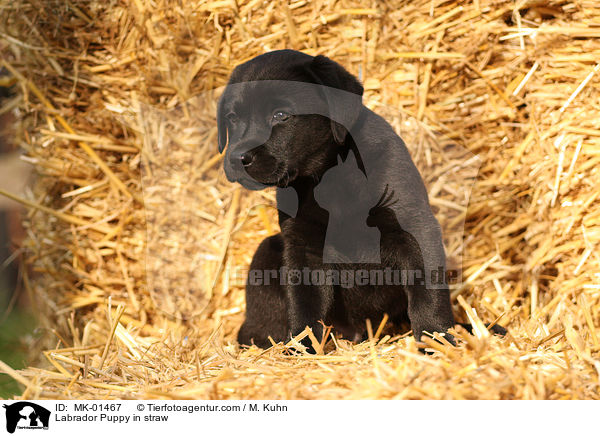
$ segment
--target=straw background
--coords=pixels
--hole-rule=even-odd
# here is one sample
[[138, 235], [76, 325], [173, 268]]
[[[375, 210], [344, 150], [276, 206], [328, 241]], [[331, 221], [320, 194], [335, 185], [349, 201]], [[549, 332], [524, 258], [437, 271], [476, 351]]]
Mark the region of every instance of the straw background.
[[[598, 398], [600, 297], [600, 198], [600, 6], [597, 1], [329, 1], [224, 1], [122, 0], [100, 1], [0, 0], [0, 46], [3, 66], [17, 79], [19, 127], [16, 139], [37, 175], [26, 200], [25, 283], [39, 314], [46, 334], [34, 366], [17, 372], [0, 363], [0, 368], [25, 386], [24, 398], [251, 398], [330, 399], [378, 398], [421, 399], [586, 399]], [[264, 51], [292, 48], [333, 58], [363, 80], [366, 103], [401, 130], [429, 187], [433, 207], [444, 229], [449, 258], [462, 251], [464, 284], [451, 290], [457, 318], [474, 323], [475, 336], [458, 331], [459, 348], [430, 343], [437, 350], [431, 355], [419, 355], [412, 336], [389, 337], [375, 325], [371, 340], [357, 345], [331, 339], [322, 355], [287, 355], [283, 344], [268, 350], [240, 350], [234, 339], [244, 311], [243, 286], [230, 271], [247, 265], [260, 240], [277, 230], [272, 191], [249, 193], [225, 181], [217, 153], [214, 98], [195, 109], [204, 114], [196, 120], [187, 102], [224, 85], [234, 66]], [[196, 269], [179, 282], [145, 262], [147, 254], [167, 249]], [[481, 166], [466, 208], [469, 187], [452, 175], [465, 156], [462, 150], [479, 156]], [[177, 174], [143, 171], [158, 162], [176, 166], [179, 155], [189, 178], [176, 181]], [[506, 338], [490, 337], [480, 323], [495, 319], [510, 331]], [[157, 229], [166, 222], [178, 237], [163, 242]], [[154, 119], [143, 107], [173, 115]], [[195, 123], [210, 127], [194, 131]]]

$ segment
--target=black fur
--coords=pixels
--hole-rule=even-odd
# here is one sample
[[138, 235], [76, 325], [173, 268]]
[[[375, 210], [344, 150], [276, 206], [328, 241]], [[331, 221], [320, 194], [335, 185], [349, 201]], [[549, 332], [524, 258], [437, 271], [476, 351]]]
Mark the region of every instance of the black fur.
[[[338, 64], [323, 56], [314, 57], [291, 50], [280, 50], [259, 56], [235, 68], [218, 106], [219, 151], [223, 151], [228, 142], [224, 165], [227, 178], [253, 190], [276, 185], [281, 233], [263, 240], [254, 256], [250, 270], [307, 270], [368, 271], [385, 269], [419, 271], [422, 280], [401, 284], [361, 283], [348, 287], [292, 281], [282, 283], [280, 279], [249, 281], [246, 290], [246, 319], [239, 332], [238, 343], [270, 347], [269, 336], [276, 342], [287, 340], [309, 326], [320, 340], [323, 329], [320, 320], [351, 340], [361, 340], [366, 336], [365, 322], [368, 318], [376, 327], [386, 312], [395, 326], [409, 321], [416, 339], [426, 332], [446, 332], [454, 323], [447, 284], [429, 281], [434, 270], [445, 270], [445, 258], [440, 227], [430, 208], [425, 187], [404, 143], [385, 120], [362, 105], [362, 85]], [[347, 238], [334, 233], [344, 226], [334, 225], [336, 220], [345, 223]], [[295, 89], [297, 82], [323, 85]], [[337, 261], [324, 261], [329, 254], [338, 255]]]

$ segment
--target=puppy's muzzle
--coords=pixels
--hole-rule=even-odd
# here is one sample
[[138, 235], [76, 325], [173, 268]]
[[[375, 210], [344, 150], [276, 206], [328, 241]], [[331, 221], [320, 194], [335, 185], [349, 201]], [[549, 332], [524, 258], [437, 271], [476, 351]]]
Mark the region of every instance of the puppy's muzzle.
[[241, 176], [248, 176], [246, 170], [254, 163], [256, 152], [254, 149], [259, 145], [252, 142], [246, 142], [231, 145], [227, 165], [231, 171], [231, 174], [233, 178]]
[[244, 143], [242, 144], [233, 144], [230, 150], [229, 155], [225, 161], [224, 168], [227, 179], [232, 182], [237, 182], [248, 189], [253, 190], [257, 190], [264, 189], [266, 186], [251, 176], [248, 172], [253, 166], [257, 164], [256, 160], [257, 158], [256, 150], [253, 149], [257, 147], [255, 144]]

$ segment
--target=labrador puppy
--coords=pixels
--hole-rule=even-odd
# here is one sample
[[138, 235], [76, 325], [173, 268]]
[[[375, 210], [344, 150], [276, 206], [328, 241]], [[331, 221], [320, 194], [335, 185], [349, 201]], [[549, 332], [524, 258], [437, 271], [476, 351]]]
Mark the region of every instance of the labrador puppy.
[[[281, 232], [264, 240], [258, 248], [251, 263], [246, 289], [246, 317], [238, 335], [239, 344], [269, 347], [272, 342], [286, 341], [309, 327], [320, 340], [326, 324], [338, 333], [354, 342], [366, 338], [366, 319], [377, 326], [386, 313], [394, 326], [409, 322], [417, 342], [425, 334], [440, 333], [453, 342], [447, 330], [455, 324], [446, 280], [445, 257], [440, 227], [430, 208], [426, 189], [404, 143], [387, 122], [362, 104], [363, 88], [358, 80], [337, 63], [324, 56], [312, 56], [292, 50], [278, 50], [261, 55], [235, 68], [218, 104], [217, 116], [219, 152], [225, 149], [224, 168], [227, 179], [252, 190], [275, 186]], [[310, 351], [314, 351], [309, 341], [304, 341]]]

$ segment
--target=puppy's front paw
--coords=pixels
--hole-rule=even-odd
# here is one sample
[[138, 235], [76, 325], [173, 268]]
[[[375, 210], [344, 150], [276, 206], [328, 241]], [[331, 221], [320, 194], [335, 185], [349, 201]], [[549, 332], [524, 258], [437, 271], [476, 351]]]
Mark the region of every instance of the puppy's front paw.
[[[265, 349], [271, 348], [272, 344], [269, 338], [269, 334], [259, 331], [251, 326], [246, 322], [245, 322], [240, 329], [238, 333], [237, 339], [239, 346], [250, 346], [255, 345], [260, 348]], [[281, 342], [283, 338], [279, 338], [275, 337], [274, 342]]]

